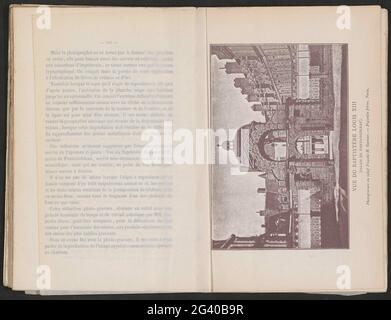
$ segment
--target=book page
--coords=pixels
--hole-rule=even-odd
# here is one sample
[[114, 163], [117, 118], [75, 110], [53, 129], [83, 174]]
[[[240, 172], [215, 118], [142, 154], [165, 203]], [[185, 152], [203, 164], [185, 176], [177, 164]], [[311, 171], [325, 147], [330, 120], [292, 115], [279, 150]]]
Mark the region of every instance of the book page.
[[207, 34], [209, 53], [210, 123], [214, 130], [230, 131], [225, 141], [220, 140], [214, 145], [217, 154], [234, 160], [221, 165], [217, 159], [212, 171], [212, 257], [213, 291], [243, 291], [248, 292], [267, 291], [344, 292], [369, 291], [384, 291], [386, 287], [386, 212], [384, 172], [385, 124], [384, 120], [386, 105], [384, 98], [385, 64], [384, 25], [379, 7], [341, 7], [207, 9]]
[[8, 159], [12, 162], [7, 169], [11, 169], [13, 176], [9, 177], [10, 181], [6, 187], [12, 187], [13, 196], [12, 203], [8, 208], [12, 210], [6, 214], [12, 216], [12, 224], [9, 231], [12, 235], [10, 250], [12, 250], [11, 257], [7, 264], [10, 269], [7, 285], [17, 290], [36, 289], [36, 284], [38, 261], [38, 228], [37, 185], [36, 142], [35, 137], [34, 72], [33, 53], [32, 30], [34, 9], [25, 7], [18, 10], [12, 10], [11, 28], [12, 46], [10, 51], [13, 55], [11, 69], [12, 75], [12, 91], [10, 97], [9, 130], [7, 134], [12, 136], [12, 146], [8, 145], [8, 151], [13, 150]]
[[[50, 275], [50, 287], [44, 280], [39, 290], [59, 291], [109, 291], [156, 292], [209, 291], [210, 281], [208, 165], [204, 164], [195, 165], [181, 148], [176, 149], [195, 129], [207, 127], [205, 11], [193, 9], [59, 8], [55, 7], [42, 7], [34, 14], [32, 30], [35, 79], [35, 112], [36, 134], [39, 266]], [[175, 165], [183, 161], [187, 165]]]

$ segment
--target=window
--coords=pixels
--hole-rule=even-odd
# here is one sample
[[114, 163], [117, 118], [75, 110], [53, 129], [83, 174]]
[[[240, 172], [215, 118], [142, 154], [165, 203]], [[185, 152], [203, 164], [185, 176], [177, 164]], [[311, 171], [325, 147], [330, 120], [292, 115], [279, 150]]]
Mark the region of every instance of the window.
[[315, 154], [320, 155], [329, 153], [329, 139], [328, 135], [315, 135], [313, 136], [306, 136], [298, 138], [296, 142], [296, 147], [297, 151], [301, 154], [310, 155], [310, 154], [315, 155]]
[[283, 161], [287, 159], [287, 144], [286, 140], [287, 138], [287, 134], [286, 130], [272, 130], [265, 135], [260, 138], [258, 145], [260, 151], [263, 156], [267, 159], [274, 161]]

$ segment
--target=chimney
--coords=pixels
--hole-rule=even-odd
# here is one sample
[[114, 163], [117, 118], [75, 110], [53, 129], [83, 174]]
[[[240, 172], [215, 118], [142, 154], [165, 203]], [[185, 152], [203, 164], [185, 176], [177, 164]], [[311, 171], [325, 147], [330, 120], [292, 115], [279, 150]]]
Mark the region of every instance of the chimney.
[[260, 210], [255, 213], [257, 213], [261, 216], [265, 216], [266, 214], [266, 210]]
[[266, 188], [264, 187], [261, 187], [257, 188], [257, 193], [264, 193], [262, 194], [266, 193]]

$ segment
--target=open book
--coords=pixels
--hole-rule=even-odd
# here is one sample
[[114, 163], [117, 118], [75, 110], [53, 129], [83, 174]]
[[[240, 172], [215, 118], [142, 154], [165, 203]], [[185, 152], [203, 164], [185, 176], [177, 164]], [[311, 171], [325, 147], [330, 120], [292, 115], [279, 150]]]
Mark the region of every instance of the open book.
[[383, 291], [387, 288], [387, 197], [386, 114], [387, 12], [379, 7], [195, 8], [136, 8], [12, 6], [10, 10], [8, 130], [4, 284], [16, 290], [45, 294], [80, 292], [336, 292], [345, 293]]

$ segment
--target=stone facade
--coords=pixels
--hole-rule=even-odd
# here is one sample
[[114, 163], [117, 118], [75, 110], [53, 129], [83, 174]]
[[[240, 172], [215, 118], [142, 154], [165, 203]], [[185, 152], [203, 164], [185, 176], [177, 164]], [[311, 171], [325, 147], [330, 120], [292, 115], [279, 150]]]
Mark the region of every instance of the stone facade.
[[[246, 148], [249, 159], [246, 170], [263, 172], [266, 179], [265, 198], [265, 209], [258, 212], [265, 217], [265, 234], [247, 239], [240, 239], [234, 235], [223, 244], [215, 244], [216, 249], [220, 246], [251, 247], [261, 247], [318, 248], [322, 247], [322, 219], [325, 214], [334, 214], [323, 210], [325, 206], [332, 207], [334, 200], [334, 188], [336, 183], [335, 164], [332, 156], [331, 133], [334, 128], [334, 97], [332, 93], [331, 54], [331, 46], [327, 45], [316, 46], [280, 45], [234, 46], [214, 46], [212, 52], [222, 59], [235, 59], [235, 62], [226, 63], [226, 73], [240, 73], [241, 77], [235, 79], [234, 84], [249, 101], [254, 102], [252, 108], [254, 112], [262, 112], [265, 118], [264, 122], [251, 122], [238, 129], [236, 138], [233, 144], [239, 159], [244, 145], [236, 141], [248, 141]], [[298, 63], [299, 55], [308, 57], [309, 73], [304, 75], [308, 80], [309, 97], [305, 99], [298, 97], [299, 68]], [[243, 139], [242, 134], [248, 134], [248, 139]]]

